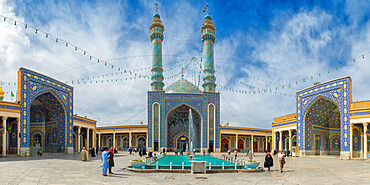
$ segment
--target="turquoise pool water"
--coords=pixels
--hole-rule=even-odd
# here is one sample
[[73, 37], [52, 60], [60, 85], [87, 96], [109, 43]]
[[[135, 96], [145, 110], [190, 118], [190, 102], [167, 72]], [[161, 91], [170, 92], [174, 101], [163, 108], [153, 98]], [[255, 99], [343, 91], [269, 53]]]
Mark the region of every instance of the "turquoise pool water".
[[[158, 161], [158, 163], [159, 166], [169, 166], [170, 164], [170, 162], [172, 162], [172, 166], [177, 166], [175, 165], [182, 166], [183, 161], [184, 162], [184, 166], [191, 166], [191, 162], [189, 157], [185, 155], [166, 155], [158, 160], [151, 163], [150, 166], [155, 166]], [[207, 161], [206, 165], [209, 166], [209, 163], [211, 163], [211, 166], [222, 166], [222, 163], [224, 163], [224, 166], [235, 166], [235, 163], [230, 162], [222, 160], [217, 158], [211, 157], [207, 155], [194, 155], [192, 159], [194, 161]], [[236, 165], [239, 166], [241, 165]]]

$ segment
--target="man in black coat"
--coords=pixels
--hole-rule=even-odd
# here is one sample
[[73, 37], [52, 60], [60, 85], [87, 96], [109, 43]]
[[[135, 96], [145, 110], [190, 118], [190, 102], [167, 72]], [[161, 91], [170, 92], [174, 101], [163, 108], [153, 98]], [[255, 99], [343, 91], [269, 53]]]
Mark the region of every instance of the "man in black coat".
[[274, 166], [273, 165], [273, 159], [270, 153], [268, 151], [266, 157], [265, 155], [264, 167], [269, 169], [267, 170], [270, 171], [270, 167]]

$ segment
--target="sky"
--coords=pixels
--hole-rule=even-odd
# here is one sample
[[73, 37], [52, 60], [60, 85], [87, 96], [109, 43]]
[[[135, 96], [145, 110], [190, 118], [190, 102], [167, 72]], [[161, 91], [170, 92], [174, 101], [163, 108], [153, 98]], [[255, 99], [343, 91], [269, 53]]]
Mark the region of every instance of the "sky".
[[[165, 37], [162, 48], [165, 82], [165, 88], [181, 77], [181, 68], [184, 68], [184, 78], [201, 87], [202, 81], [199, 77], [202, 42], [200, 30], [205, 14], [203, 10], [208, 3], [209, 13], [217, 30], [214, 51], [217, 89], [221, 94], [221, 125], [241, 126], [260, 128], [271, 128], [272, 119], [287, 114], [295, 113], [296, 102], [295, 95], [297, 91], [311, 86], [316, 82], [323, 82], [337, 78], [348, 76], [352, 77], [353, 101], [369, 100], [370, 78], [370, 4], [367, 0], [343, 1], [266, 1], [262, 0], [198, 1], [152, 1], [148, 0], [134, 1], [18, 1], [0, 0], [0, 15], [8, 17], [6, 21], [0, 20], [0, 81], [4, 82], [5, 100], [10, 101], [10, 92], [16, 93], [17, 72], [21, 66], [43, 74], [74, 86], [74, 113], [83, 116], [97, 120], [97, 126], [147, 124], [147, 92], [150, 88], [150, 80], [137, 76], [150, 74], [152, 48], [148, 29], [155, 11], [155, 4], [158, 3], [158, 12], [165, 27]], [[118, 68], [130, 70], [139, 69], [132, 73], [119, 73]], [[36, 34], [32, 26], [49, 34], [48, 38], [40, 31]], [[19, 21], [16, 26], [9, 18]], [[27, 29], [20, 22], [30, 25]], [[65, 47], [65, 42], [69, 42], [69, 47]], [[54, 36], [62, 41], [56, 42]], [[98, 63], [96, 59], [107, 62]], [[78, 46], [77, 52], [73, 46]], [[95, 57], [90, 61], [89, 56]]]

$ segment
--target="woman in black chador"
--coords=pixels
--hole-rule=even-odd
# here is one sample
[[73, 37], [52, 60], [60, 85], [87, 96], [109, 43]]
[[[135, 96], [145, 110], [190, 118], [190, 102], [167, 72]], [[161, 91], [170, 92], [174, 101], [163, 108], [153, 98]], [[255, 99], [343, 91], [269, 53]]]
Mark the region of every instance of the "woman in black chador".
[[270, 171], [270, 167], [274, 166], [273, 165], [273, 159], [270, 153], [268, 151], [266, 157], [265, 155], [264, 167], [269, 169], [267, 170]]

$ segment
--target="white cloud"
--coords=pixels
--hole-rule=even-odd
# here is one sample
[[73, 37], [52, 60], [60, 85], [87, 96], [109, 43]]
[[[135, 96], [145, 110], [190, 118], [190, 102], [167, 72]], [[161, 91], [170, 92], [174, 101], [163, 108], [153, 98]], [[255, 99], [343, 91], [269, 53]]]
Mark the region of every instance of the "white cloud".
[[[326, 81], [333, 78], [349, 75], [353, 78], [354, 101], [370, 98], [367, 94], [369, 74], [370, 56], [361, 61], [334, 70], [339, 61], [331, 61], [329, 56], [356, 56], [370, 50], [370, 23], [361, 26], [362, 30], [355, 30], [357, 21], [361, 19], [361, 12], [353, 16], [354, 23], [348, 26], [338, 26], [334, 24], [335, 16], [318, 8], [311, 11], [303, 10], [292, 16], [279, 16], [270, 22], [272, 30], [262, 39], [238, 30], [227, 36], [216, 33], [215, 54], [215, 64], [224, 68], [216, 68], [217, 83], [236, 89], [252, 90], [237, 82], [241, 81], [257, 87], [269, 89], [276, 86], [272, 84], [246, 77], [247, 75], [283, 84], [287, 84], [300, 89], [311, 85], [316, 81]], [[82, 48], [101, 59], [125, 58], [109, 61], [114, 64], [125, 68], [132, 69], [151, 66], [151, 47], [148, 28], [154, 12], [154, 4], [150, 1], [139, 2], [144, 11], [133, 10], [127, 2], [90, 4], [85, 2], [55, 4], [48, 2], [43, 6], [32, 8], [33, 12], [28, 12], [26, 8], [16, 4], [0, 0], [0, 11], [4, 15], [34, 25]], [[84, 78], [118, 71], [108, 66], [91, 61], [79, 51], [75, 51], [70, 47], [66, 48], [62, 42], [57, 43], [51, 38], [46, 39], [42, 33], [35, 34], [33, 29], [24, 27], [0, 20], [0, 68], [2, 81], [16, 81], [18, 68], [25, 67], [63, 81]], [[74, 83], [75, 95], [74, 112], [92, 118], [100, 118], [99, 124], [137, 124], [142, 121], [146, 124], [147, 116], [146, 104], [147, 100], [147, 92], [150, 88], [150, 80], [139, 79], [113, 83], [78, 84]], [[200, 56], [201, 40], [200, 27], [204, 16], [191, 2], [179, 1], [158, 10], [166, 30], [163, 46], [163, 65], [190, 58], [184, 56]], [[273, 118], [279, 116], [295, 112], [295, 98], [266, 93], [242, 94], [231, 92], [218, 87], [224, 97], [237, 112], [232, 109], [225, 100], [221, 97], [221, 119], [224, 124], [229, 121], [232, 125], [269, 128]], [[239, 56], [240, 48], [246, 45], [253, 47], [252, 55], [247, 57]], [[321, 72], [321, 77], [315, 76], [313, 81], [309, 79], [296, 85], [296, 81]], [[295, 89], [285, 87], [277, 91], [294, 95]], [[133, 77], [126, 74], [122, 74], [98, 79], [112, 79], [118, 77]], [[181, 68], [164, 73], [165, 77], [178, 73]], [[15, 91], [17, 87], [5, 85], [3, 91]], [[339, 39], [348, 47], [332, 46]], [[177, 78], [164, 80], [167, 86]], [[349, 3], [348, 11], [358, 7]], [[150, 74], [149, 69], [138, 73]], [[232, 80], [224, 78], [221, 74], [232, 77]], [[185, 76], [192, 81], [188, 71]], [[331, 69], [330, 73], [326, 74], [326, 69]], [[14, 13], [15, 9], [19, 10], [19, 14]], [[130, 121], [122, 122], [134, 116]], [[31, 15], [38, 13], [35, 18]], [[5, 99], [10, 99], [8, 94]], [[216, 29], [221, 25], [215, 25]], [[48, 17], [43, 19], [38, 17]]]

